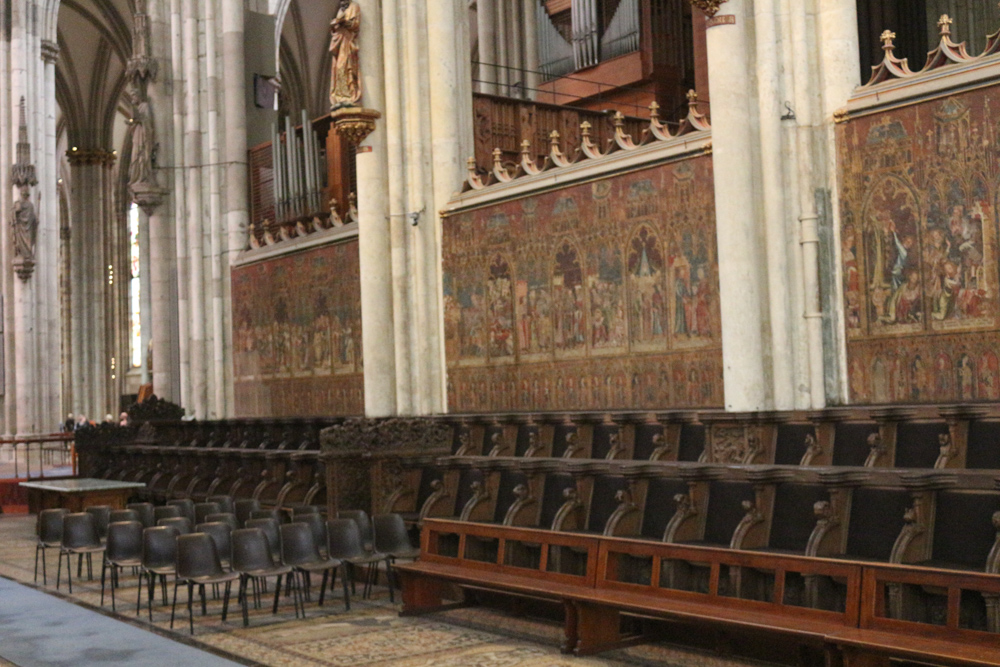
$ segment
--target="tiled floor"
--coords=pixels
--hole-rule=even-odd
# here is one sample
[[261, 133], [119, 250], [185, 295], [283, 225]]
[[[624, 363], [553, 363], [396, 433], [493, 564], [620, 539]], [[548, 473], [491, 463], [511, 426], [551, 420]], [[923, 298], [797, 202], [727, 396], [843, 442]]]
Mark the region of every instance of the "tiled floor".
[[[372, 600], [353, 599], [351, 612], [345, 612], [341, 598], [330, 597], [321, 609], [314, 600], [307, 605], [307, 619], [296, 621], [290, 600], [282, 605], [278, 615], [272, 616], [266, 602], [260, 610], [251, 609], [250, 628], [243, 629], [237, 605], [232, 604], [229, 622], [221, 623], [221, 601], [209, 600], [207, 616], [196, 615], [194, 644], [244, 664], [286, 666], [379, 667], [393, 665], [404, 667], [580, 667], [646, 665], [653, 667], [744, 667], [747, 663], [663, 645], [644, 645], [584, 659], [561, 655], [558, 649], [561, 631], [558, 624], [515, 617], [484, 608], [463, 609], [417, 617], [400, 618], [397, 606], [389, 602], [386, 588], [378, 589]], [[29, 584], [33, 579], [34, 517], [0, 516], [0, 575]], [[170, 608], [154, 600], [152, 624], [145, 615], [135, 616], [135, 577], [122, 576], [118, 614], [141, 627], [190, 643], [184, 591], [179, 594], [177, 630], [169, 630]], [[100, 606], [99, 558], [94, 560], [94, 581], [74, 580], [73, 602], [93, 609]], [[43, 589], [54, 593], [55, 553], [50, 553], [49, 586]], [[68, 594], [64, 582], [58, 594]], [[4, 636], [0, 625], [0, 644]], [[110, 611], [108, 600], [104, 609]]]

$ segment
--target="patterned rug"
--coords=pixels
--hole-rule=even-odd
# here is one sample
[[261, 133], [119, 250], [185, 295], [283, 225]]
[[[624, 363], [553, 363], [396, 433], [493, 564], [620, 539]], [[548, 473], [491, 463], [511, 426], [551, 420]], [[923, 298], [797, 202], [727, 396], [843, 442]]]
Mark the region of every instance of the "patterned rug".
[[[346, 613], [341, 596], [328, 596], [322, 608], [317, 605], [315, 590], [305, 620], [295, 618], [290, 598], [282, 598], [278, 614], [272, 617], [268, 602], [274, 598], [265, 594], [261, 610], [250, 608], [250, 627], [243, 628], [238, 604], [232, 601], [228, 622], [221, 622], [222, 600], [208, 599], [206, 616], [201, 616], [196, 602], [194, 637], [189, 636], [185, 590], [179, 591], [175, 629], [170, 631], [170, 605], [163, 606], [159, 591], [153, 606], [153, 622], [147, 620], [144, 593], [142, 614], [135, 616], [137, 583], [131, 574], [123, 574], [117, 594], [117, 618], [246, 665], [322, 667], [579, 667], [648, 665], [654, 667], [742, 667], [755, 663], [734, 660], [662, 644], [650, 644], [608, 652], [592, 658], [575, 658], [560, 654], [561, 627], [558, 623], [511, 615], [487, 608], [456, 609], [418, 617], [398, 617], [399, 606], [390, 602], [385, 587], [377, 588], [371, 601], [353, 597], [351, 611]], [[0, 575], [27, 584], [33, 583], [34, 543], [34, 517], [0, 515]], [[38, 588], [102, 613], [112, 613], [109, 597], [100, 606], [100, 559], [94, 558], [94, 581], [77, 577], [74, 563], [74, 592], [70, 597], [64, 580], [55, 592], [56, 553], [50, 550], [48, 586], [43, 586], [40, 570]]]

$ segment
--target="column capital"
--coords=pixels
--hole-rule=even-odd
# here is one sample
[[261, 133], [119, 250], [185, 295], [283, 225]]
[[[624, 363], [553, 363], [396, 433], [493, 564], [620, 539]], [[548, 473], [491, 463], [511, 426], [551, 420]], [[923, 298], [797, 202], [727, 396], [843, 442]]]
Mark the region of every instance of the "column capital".
[[60, 49], [57, 43], [50, 40], [42, 40], [41, 45], [41, 56], [44, 62], [48, 64], [56, 64], [60, 54]]
[[108, 166], [113, 165], [117, 157], [116, 152], [98, 148], [93, 148], [81, 149], [74, 147], [65, 152], [70, 165], [74, 166], [100, 164]]
[[690, 0], [691, 4], [696, 8], [701, 10], [706, 15], [710, 18], [715, 16], [722, 4], [728, 1], [726, 0]]

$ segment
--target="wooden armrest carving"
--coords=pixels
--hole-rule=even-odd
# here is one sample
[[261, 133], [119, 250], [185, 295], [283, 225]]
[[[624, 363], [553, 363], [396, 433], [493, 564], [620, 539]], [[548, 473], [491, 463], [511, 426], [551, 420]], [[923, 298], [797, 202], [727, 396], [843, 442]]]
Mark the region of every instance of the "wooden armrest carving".
[[542, 448], [538, 442], [538, 437], [536, 432], [532, 430], [528, 434], [528, 447], [524, 453], [522, 458], [528, 458], [536, 456]]
[[904, 524], [894, 544], [889, 561], [893, 563], [909, 563], [920, 562], [930, 557], [931, 537], [928, 525], [927, 497], [921, 494], [914, 496], [912, 505], [904, 513]]
[[502, 433], [496, 432], [491, 437], [491, 442], [492, 446], [488, 456], [492, 457], [507, 456], [511, 455], [509, 444], [506, 438], [504, 438]]
[[807, 434], [804, 441], [805, 451], [799, 465], [802, 466], [807, 466], [812, 465], [812, 461], [823, 453], [822, 447], [813, 434]]
[[614, 460], [621, 454], [625, 452], [625, 447], [622, 441], [621, 435], [617, 432], [614, 432], [609, 435], [609, 450], [604, 460]]
[[996, 532], [996, 536], [994, 544], [989, 553], [986, 566], [986, 572], [993, 574], [1000, 574], [1000, 511], [993, 513], [992, 522]]
[[578, 437], [576, 431], [572, 431], [566, 435], [566, 440], [567, 446], [561, 458], [574, 458], [581, 448], [578, 442]]
[[419, 514], [419, 520], [430, 517], [449, 516], [451, 513], [446, 509], [441, 507], [445, 501], [450, 499], [451, 495], [447, 490], [441, 480], [435, 480], [431, 481], [431, 487], [433, 491], [424, 503]]
[[384, 504], [384, 513], [399, 513], [407, 511], [407, 507], [400, 505], [405, 501], [411, 502], [415, 495], [412, 490], [403, 488], [397, 488], [386, 500]]
[[940, 446], [939, 455], [934, 466], [935, 469], [943, 469], [948, 467], [950, 461], [958, 457], [960, 453], [959, 445], [953, 440], [950, 434], [944, 433], [939, 435], [939, 442]]
[[816, 557], [821, 556], [838, 555], [841, 550], [837, 544], [840, 540], [842, 529], [842, 517], [836, 506], [829, 501], [817, 501], [813, 507], [817, 522], [809, 538], [804, 555]]
[[468, 431], [464, 431], [459, 434], [459, 440], [460, 446], [455, 453], [455, 456], [468, 456], [470, 447], [470, 437]]
[[503, 525], [508, 526], [520, 526], [525, 527], [534, 526], [535, 521], [530, 519], [526, 509], [536, 504], [536, 500], [531, 496], [529, 488], [523, 484], [518, 484], [513, 491], [516, 499], [507, 510], [503, 521]]
[[873, 433], [868, 436], [867, 441], [871, 449], [863, 467], [875, 467], [880, 459], [886, 451], [886, 447], [883, 439], [880, 433]]
[[584, 525], [584, 504], [579, 500], [577, 489], [571, 487], [564, 489], [563, 495], [566, 500], [562, 506], [558, 510], [552, 523], [551, 530], [558, 531], [573, 531], [582, 529]]
[[641, 512], [634, 502], [631, 491], [624, 489], [618, 491], [615, 499], [619, 504], [607, 521], [603, 534], [607, 536], [618, 537], [630, 537], [639, 535], [641, 528]]
[[672, 451], [672, 446], [666, 442], [664, 436], [660, 433], [653, 434], [652, 442], [655, 447], [650, 456], [649, 461], [657, 461], [665, 458]]
[[749, 533], [755, 528], [763, 525], [765, 521], [765, 517], [758, 509], [756, 502], [749, 500], [743, 500], [742, 505], [745, 515], [737, 526], [731, 539], [729, 548], [734, 549], [742, 549]]
[[674, 499], [678, 505], [676, 510], [667, 525], [664, 533], [663, 542], [668, 543], [697, 538], [696, 530], [691, 528], [699, 514], [699, 510], [691, 492], [687, 494], [675, 494]]
[[490, 519], [488, 511], [491, 495], [485, 485], [478, 480], [471, 483], [471, 487], [473, 491], [472, 496], [462, 509], [460, 516], [460, 521], [487, 521]]

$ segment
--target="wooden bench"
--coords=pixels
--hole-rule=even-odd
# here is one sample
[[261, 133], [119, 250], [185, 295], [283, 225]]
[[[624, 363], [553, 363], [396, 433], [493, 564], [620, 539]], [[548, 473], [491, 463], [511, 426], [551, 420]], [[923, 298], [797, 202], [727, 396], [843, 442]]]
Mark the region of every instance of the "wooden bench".
[[[693, 546], [493, 525], [427, 519], [423, 525], [421, 561], [397, 566], [403, 584], [403, 614], [425, 613], [443, 607], [451, 586], [554, 601], [564, 607], [564, 651], [584, 656], [640, 640], [620, 634], [622, 613], [788, 637], [844, 659], [848, 666], [887, 666], [890, 657], [957, 665], [1000, 665], [1000, 636], [987, 630], [962, 627], [959, 603], [963, 590], [1000, 597], [1000, 577], [989, 575]], [[893, 586], [921, 586], [944, 594], [949, 602], [944, 626], [888, 617]], [[844, 594], [836, 605], [824, 598], [825, 608], [816, 608], [802, 582], [810, 577], [824, 578], [842, 588]]]

